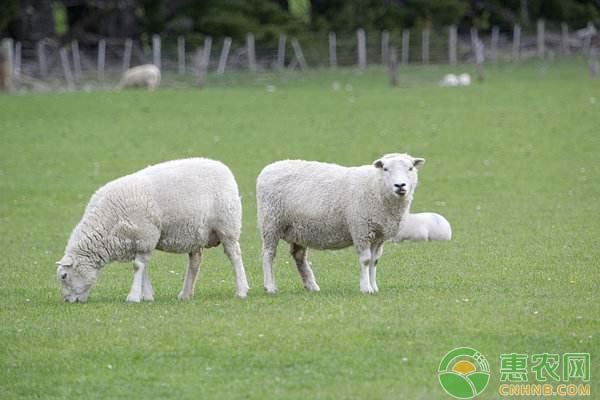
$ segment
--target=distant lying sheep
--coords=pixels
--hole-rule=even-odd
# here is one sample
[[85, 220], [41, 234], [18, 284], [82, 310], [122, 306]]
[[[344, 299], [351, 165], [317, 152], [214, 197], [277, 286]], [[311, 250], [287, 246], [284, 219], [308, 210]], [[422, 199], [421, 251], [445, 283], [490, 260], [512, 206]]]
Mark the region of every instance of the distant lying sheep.
[[246, 297], [248, 287], [239, 245], [241, 226], [241, 203], [236, 182], [229, 168], [220, 162], [203, 158], [192, 158], [161, 163], [115, 180], [100, 188], [92, 197], [81, 220], [72, 233], [65, 250], [63, 258], [58, 262], [57, 275], [61, 283], [64, 299], [69, 302], [83, 302], [87, 300], [90, 290], [96, 282], [101, 268], [112, 261], [134, 261], [134, 278], [127, 302], [153, 301], [153, 290], [147, 271], [151, 254], [154, 249], [175, 253], [189, 253], [189, 264], [179, 299], [189, 299], [192, 295], [203, 249], [216, 246], [221, 243], [235, 270], [238, 297]]
[[471, 84], [471, 75], [467, 73], [463, 73], [457, 76], [453, 74], [446, 74], [443, 78], [439, 83], [440, 86], [444, 87], [467, 86]]
[[309, 291], [320, 291], [307, 258], [308, 248], [321, 249], [341, 249], [354, 245], [358, 253], [360, 265], [360, 290], [364, 293], [378, 292], [376, 280], [376, 264], [383, 251], [384, 242], [396, 236], [402, 218], [410, 207], [417, 182], [417, 168], [426, 162], [423, 158], [414, 158], [406, 154], [387, 154], [370, 165], [355, 167], [345, 167], [333, 164], [295, 160], [278, 161], [264, 168], [257, 179], [258, 223], [263, 242], [263, 261], [264, 285], [267, 293], [276, 293], [276, 288], [272, 267], [278, 242], [281, 238], [291, 244], [291, 252], [305, 287]]
[[451, 227], [448, 221], [441, 214], [426, 212], [425, 213], [407, 214], [400, 223], [399, 233], [390, 241], [396, 242], [405, 241], [443, 241], [450, 240], [452, 235]]
[[466, 73], [465, 73], [458, 75], [458, 84], [461, 86], [469, 86], [471, 83], [471, 78], [470, 74]]
[[159, 68], [152, 64], [145, 64], [128, 69], [124, 74], [117, 88], [121, 89], [125, 87], [145, 86], [149, 90], [153, 91], [159, 86], [161, 79], [161, 74]]

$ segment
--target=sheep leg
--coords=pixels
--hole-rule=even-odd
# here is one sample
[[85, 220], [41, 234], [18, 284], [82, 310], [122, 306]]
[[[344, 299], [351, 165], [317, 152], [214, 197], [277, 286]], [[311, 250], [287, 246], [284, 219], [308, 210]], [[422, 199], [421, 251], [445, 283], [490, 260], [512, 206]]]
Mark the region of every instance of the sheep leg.
[[276, 254], [278, 240], [276, 239], [271, 240], [271, 239], [263, 236], [263, 267], [264, 283], [264, 287], [267, 293], [273, 294], [277, 292], [272, 267], [273, 260]]
[[383, 252], [383, 244], [379, 244], [381, 245], [376, 245], [372, 247], [371, 256], [371, 260], [369, 270], [370, 284], [375, 293], [379, 291], [376, 281], [376, 269], [378, 260], [381, 256]]
[[143, 278], [146, 267], [149, 263], [150, 258], [150, 254], [138, 254], [135, 258], [133, 264], [134, 276], [131, 288], [126, 301], [129, 302], [140, 302], [142, 298]]
[[178, 300], [187, 300], [192, 298], [194, 293], [194, 288], [201, 261], [202, 255], [202, 248], [196, 252], [189, 253], [189, 258], [188, 267], [184, 279], [183, 286], [181, 291], [178, 295]]
[[227, 241], [223, 243], [224, 250], [226, 254], [233, 266], [236, 277], [236, 295], [241, 298], [246, 298], [249, 287], [247, 280], [246, 275], [243, 264], [241, 254], [241, 250], [238, 241]]
[[370, 267], [372, 258], [370, 246], [360, 247], [356, 246], [359, 254], [359, 261], [361, 270], [360, 275], [360, 291], [363, 293], [374, 293], [375, 291], [371, 285], [370, 278]]
[[291, 254], [295, 261], [296, 265], [304, 286], [306, 290], [313, 292], [319, 292], [320, 289], [315, 279], [314, 274], [308, 262], [307, 257], [308, 251], [306, 247], [301, 246], [297, 244], [291, 244]]
[[145, 267], [144, 269], [142, 279], [142, 300], [147, 301], [154, 301], [154, 291], [147, 273], [147, 269]]

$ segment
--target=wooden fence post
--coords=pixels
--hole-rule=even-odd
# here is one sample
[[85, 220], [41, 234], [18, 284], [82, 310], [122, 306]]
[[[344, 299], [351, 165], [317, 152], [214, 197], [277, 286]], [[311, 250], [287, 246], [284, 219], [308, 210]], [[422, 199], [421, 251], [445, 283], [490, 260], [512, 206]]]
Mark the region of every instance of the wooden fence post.
[[359, 68], [363, 70], [366, 69], [367, 65], [366, 39], [365, 30], [361, 28], [357, 30], [357, 38], [358, 60], [358, 64]]
[[392, 47], [390, 50], [390, 57], [388, 63], [390, 81], [390, 85], [393, 87], [397, 87], [399, 82], [398, 69], [397, 56], [396, 49]]
[[545, 49], [545, 24], [543, 19], [541, 19], [537, 21], [537, 54], [539, 58], [543, 58], [544, 57]]
[[152, 37], [152, 45], [153, 59], [153, 63], [160, 71], [161, 67], [161, 40], [159, 35], [155, 33]]
[[130, 67], [132, 52], [133, 41], [129, 38], [127, 38], [124, 43], [123, 62], [122, 66], [122, 70], [123, 72], [127, 71]]
[[105, 39], [100, 39], [98, 43], [97, 69], [98, 79], [102, 81], [104, 79], [104, 75], [106, 55], [106, 43]]
[[206, 51], [206, 42], [204, 48], [197, 48], [194, 57], [194, 63], [196, 68], [197, 76], [196, 83], [199, 88], [203, 88], [206, 82], [206, 78], [208, 66], [208, 61], [206, 57], [207, 52]]
[[81, 61], [78, 42], [79, 41], [75, 40], [71, 42], [71, 47], [73, 62], [73, 68], [74, 76], [75, 80], [79, 81], [81, 79], [82, 75], [82, 70]]
[[41, 39], [43, 40], [38, 41], [36, 46], [39, 69], [40, 75], [43, 79], [44, 78], [46, 77], [48, 73], [47, 64], [46, 51], [45, 49], [46, 39]]
[[589, 67], [590, 73], [590, 77], [592, 80], [596, 79], [598, 72], [598, 50], [596, 47], [592, 47], [590, 51], [590, 62]]
[[335, 32], [329, 32], [329, 64], [331, 68], [333, 68], [337, 67], [337, 61], [336, 40], [336, 36]]
[[422, 60], [423, 64], [428, 64], [429, 62], [429, 54], [430, 30], [427, 28], [422, 31]]
[[14, 67], [13, 66], [13, 39], [3, 39], [0, 45], [0, 91], [5, 91], [10, 92], [13, 88], [13, 84], [12, 80]]
[[448, 38], [449, 58], [449, 63], [452, 65], [456, 65], [457, 61], [457, 29], [455, 25], [451, 25], [449, 28]]
[[473, 27], [471, 27], [470, 32], [471, 48], [473, 56], [476, 58], [478, 42], [479, 41], [478, 32], [477, 28]]
[[208, 36], [206, 36], [204, 42], [204, 46], [202, 50], [203, 51], [202, 56], [202, 61], [205, 66], [206, 71], [207, 73], [210, 66], [210, 62], [212, 46], [212, 37]]
[[304, 56], [299, 43], [297, 39], [293, 38], [291, 42], [294, 53], [297, 61], [301, 70], [306, 70], [307, 66]]
[[484, 70], [483, 66], [485, 57], [484, 48], [483, 42], [477, 37], [476, 39], [475, 48], [475, 58], [478, 76], [479, 81], [482, 82], [484, 79]]
[[490, 58], [493, 63], [497, 62], [497, 52], [499, 37], [499, 28], [498, 26], [494, 26], [493, 25], [491, 34], [490, 51]]
[[178, 36], [177, 41], [178, 66], [178, 74], [183, 75], [181, 74], [185, 74], [186, 67], [185, 52], [185, 38], [182, 36]]
[[22, 57], [22, 46], [21, 42], [16, 42], [15, 46], [14, 61], [14, 73], [15, 77], [19, 77], [21, 73]]
[[594, 29], [592, 22], [588, 22], [587, 26], [587, 30], [588, 34], [585, 37], [583, 42], [583, 46], [582, 50], [584, 55], [587, 55], [590, 50], [591, 43], [592, 33]]
[[226, 66], [230, 49], [232, 41], [233, 40], [229, 37], [225, 37], [223, 41], [223, 44], [219, 60], [217, 71], [218, 74], [223, 74], [225, 71]]
[[382, 65], [384, 65], [389, 64], [390, 60], [390, 55], [389, 50], [390, 52], [389, 41], [389, 32], [385, 29], [381, 34], [381, 52], [382, 62], [381, 60]]
[[278, 42], [277, 60], [276, 61], [275, 68], [279, 70], [283, 69], [285, 64], [285, 60], [286, 40], [286, 35], [284, 34], [280, 34]]
[[249, 70], [254, 73], [257, 69], [256, 64], [255, 45], [255, 41], [254, 36], [252, 33], [248, 33], [246, 37], [247, 48], [246, 48], [248, 56], [248, 64]]
[[68, 90], [74, 90], [74, 85], [73, 78], [66, 49], [62, 46], [59, 50], [59, 54], [63, 71], [64, 76], [66, 81]]
[[405, 65], [409, 63], [410, 45], [410, 30], [406, 29], [404, 29], [402, 33], [402, 64]]
[[512, 53], [512, 57], [513, 61], [519, 60], [520, 56], [520, 43], [521, 31], [521, 27], [519, 24], [515, 24], [513, 30], [513, 36]]
[[568, 23], [564, 22], [562, 23], [561, 24], [561, 54], [566, 55], [570, 54], [569, 33]]

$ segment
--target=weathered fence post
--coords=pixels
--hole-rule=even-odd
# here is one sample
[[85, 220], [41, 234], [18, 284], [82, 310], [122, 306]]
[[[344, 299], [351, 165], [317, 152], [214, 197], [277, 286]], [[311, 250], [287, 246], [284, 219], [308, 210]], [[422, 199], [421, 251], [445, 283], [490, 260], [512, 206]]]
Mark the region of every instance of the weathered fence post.
[[10, 92], [13, 88], [12, 78], [13, 72], [13, 39], [3, 39], [0, 45], [0, 91], [6, 91]]
[[592, 22], [588, 22], [587, 27], [587, 35], [584, 37], [583, 46], [582, 50], [584, 55], [587, 55], [590, 50], [592, 34], [593, 30], [594, 32], [594, 27]]
[[280, 34], [278, 42], [277, 60], [276, 61], [275, 67], [276, 69], [280, 70], [284, 67], [285, 61], [286, 39], [286, 35], [284, 34]]
[[475, 58], [478, 76], [479, 81], [482, 82], [484, 79], [484, 71], [483, 67], [485, 56], [484, 49], [484, 45], [482, 41], [478, 38], [476, 38], [475, 49]]
[[399, 82], [398, 71], [398, 66], [396, 49], [393, 46], [390, 50], [390, 55], [388, 63], [390, 81], [390, 85], [393, 87], [397, 87]]
[[359, 68], [363, 70], [366, 69], [367, 65], [366, 39], [365, 30], [361, 28], [357, 30], [357, 40], [358, 60], [358, 64]]
[[212, 37], [208, 36], [204, 39], [204, 44], [202, 56], [202, 61], [205, 65], [206, 72], [208, 72], [209, 66], [210, 66], [210, 62], [212, 46]]
[[336, 36], [335, 32], [329, 32], [329, 64], [331, 68], [333, 68], [337, 67], [337, 61], [336, 40]]
[[75, 80], [79, 81], [81, 79], [82, 75], [82, 70], [81, 61], [78, 42], [79, 41], [75, 40], [71, 42], [71, 47], [73, 62], [73, 68], [74, 76]]
[[479, 41], [478, 32], [477, 28], [471, 26], [470, 33], [471, 47], [474, 58], [476, 58], [478, 41]]
[[566, 55], [570, 54], [569, 33], [568, 23], [564, 22], [562, 23], [561, 24], [561, 54]]
[[513, 30], [513, 34], [512, 55], [512, 59], [515, 60], [519, 60], [520, 56], [520, 43], [521, 31], [521, 27], [519, 24], [515, 24]]
[[196, 83], [199, 88], [203, 88], [206, 82], [206, 79], [208, 63], [206, 57], [206, 43], [204, 48], [197, 48], [194, 57], [194, 62], [196, 69], [197, 76]]
[[409, 49], [410, 43], [410, 30], [406, 29], [404, 29], [402, 33], [402, 64], [404, 65], [408, 64], [409, 60], [410, 48]]
[[427, 64], [429, 63], [429, 59], [430, 37], [430, 32], [429, 28], [425, 28], [422, 32], [422, 60], [423, 64]]
[[293, 38], [291, 42], [294, 53], [297, 61], [301, 70], [306, 70], [307, 66], [304, 56], [299, 43], [297, 39]]
[[38, 41], [36, 47], [38, 61], [39, 67], [40, 75], [42, 78], [46, 77], [48, 73], [47, 66], [47, 61], [45, 47], [46, 39], [41, 39], [43, 40]]
[[389, 43], [389, 32], [385, 30], [384, 30], [381, 35], [381, 49], [382, 65], [386, 65], [390, 62]]
[[598, 50], [596, 47], [592, 47], [590, 51], [590, 62], [589, 66], [590, 74], [590, 78], [594, 80], [597, 76], [598, 72]]
[[16, 42], [15, 46], [14, 61], [14, 73], [15, 77], [19, 77], [21, 73], [22, 57], [22, 46], [21, 42]]
[[223, 44], [221, 52], [217, 69], [217, 73], [222, 75], [225, 71], [226, 66], [230, 49], [232, 41], [233, 40], [229, 37], [225, 37], [223, 41]]
[[127, 38], [124, 43], [123, 62], [122, 66], [122, 70], [123, 72], [127, 71], [130, 67], [132, 52], [133, 43], [132, 39], [128, 38]]
[[99, 81], [104, 79], [104, 75], [106, 55], [106, 43], [105, 39], [100, 39], [98, 43], [97, 71]]
[[257, 69], [256, 64], [255, 45], [255, 41], [254, 36], [252, 33], [248, 33], [246, 37], [246, 47], [248, 58], [248, 64], [249, 70], [254, 73]]
[[497, 62], [497, 53], [499, 37], [499, 28], [498, 26], [494, 26], [493, 25], [491, 34], [490, 51], [490, 58], [493, 63]]
[[185, 74], [186, 67], [185, 52], [185, 38], [182, 36], [178, 36], [177, 41], [178, 66], [178, 74]]
[[449, 63], [454, 66], [457, 62], [457, 29], [455, 25], [449, 26], [448, 40], [449, 56], [448, 54], [449, 59]]
[[63, 71], [64, 76], [66, 81], [68, 90], [74, 90], [74, 85], [73, 78], [66, 49], [62, 46], [59, 50], [59, 54]]
[[545, 24], [543, 19], [541, 19], [537, 21], [537, 54], [539, 58], [543, 58], [544, 57], [545, 49]]
[[155, 33], [152, 37], [152, 45], [153, 59], [153, 63], [160, 71], [161, 67], [161, 40], [159, 35]]

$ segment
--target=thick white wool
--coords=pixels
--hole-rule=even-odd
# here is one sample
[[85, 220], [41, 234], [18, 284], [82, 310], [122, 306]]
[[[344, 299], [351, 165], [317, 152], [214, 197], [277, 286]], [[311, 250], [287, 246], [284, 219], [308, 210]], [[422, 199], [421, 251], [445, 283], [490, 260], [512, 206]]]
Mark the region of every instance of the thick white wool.
[[[92, 197], [81, 220], [72, 233], [65, 250], [65, 255], [59, 263], [59, 273], [66, 299], [84, 301], [90, 288], [95, 282], [98, 269], [113, 261], [131, 261], [145, 256], [142, 269], [146, 266], [150, 253], [155, 249], [176, 253], [200, 254], [203, 248], [213, 247], [222, 242], [227, 252], [239, 253], [239, 239], [241, 228], [241, 203], [236, 182], [229, 168], [220, 162], [203, 158], [192, 158], [161, 163], [115, 180], [100, 188]], [[244, 288], [238, 287], [238, 295], [245, 295]], [[244, 274], [241, 284], [246, 286]]]
[[[354, 245], [359, 255], [361, 266], [375, 269], [374, 264], [381, 254], [384, 242], [397, 234], [400, 222], [410, 206], [417, 183], [416, 167], [425, 161], [405, 154], [389, 154], [369, 165], [357, 167], [345, 167], [333, 164], [295, 160], [280, 161], [264, 167], [257, 180], [258, 225], [263, 239], [263, 265], [265, 276], [265, 287], [268, 292], [276, 292], [271, 267], [278, 241], [282, 239], [292, 244], [292, 251], [306, 288], [310, 290], [319, 290], [306, 259], [306, 248], [325, 249], [339, 249]], [[370, 293], [377, 290], [374, 275], [370, 280], [361, 274], [361, 290]]]
[[159, 68], [152, 64], [145, 64], [128, 69], [124, 74], [118, 86], [119, 89], [126, 87], [137, 86], [145, 86], [150, 90], [158, 89], [161, 79], [161, 74]]

